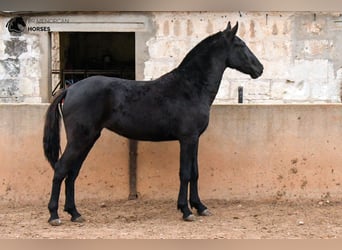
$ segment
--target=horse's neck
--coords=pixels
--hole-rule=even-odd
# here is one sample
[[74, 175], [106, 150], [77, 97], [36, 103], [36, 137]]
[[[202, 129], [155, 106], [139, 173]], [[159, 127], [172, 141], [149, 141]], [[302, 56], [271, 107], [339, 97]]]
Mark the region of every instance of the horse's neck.
[[211, 105], [215, 98], [218, 91], [223, 74], [226, 67], [224, 54], [220, 53], [213, 53], [209, 54], [202, 54], [195, 57], [190, 61], [185, 64], [181, 64], [178, 70], [186, 80], [192, 84], [202, 94], [203, 98], [207, 99], [209, 104]]

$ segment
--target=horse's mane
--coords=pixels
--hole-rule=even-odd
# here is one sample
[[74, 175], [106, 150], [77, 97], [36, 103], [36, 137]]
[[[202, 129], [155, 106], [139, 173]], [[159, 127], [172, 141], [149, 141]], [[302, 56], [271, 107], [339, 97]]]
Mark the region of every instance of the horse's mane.
[[208, 53], [208, 52], [212, 47], [212, 45], [216, 44], [219, 40], [220, 42], [222, 37], [223, 39], [222, 33], [221, 31], [209, 36], [200, 42], [192, 49], [187, 54], [182, 61], [179, 66], [179, 68], [185, 66], [190, 62], [191, 62], [193, 58], [194, 58], [198, 55], [203, 55]]

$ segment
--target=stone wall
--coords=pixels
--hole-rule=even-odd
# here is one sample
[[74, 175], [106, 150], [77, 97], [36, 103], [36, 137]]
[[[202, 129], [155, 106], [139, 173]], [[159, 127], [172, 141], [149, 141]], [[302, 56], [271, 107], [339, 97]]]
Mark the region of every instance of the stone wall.
[[[244, 87], [244, 103], [266, 103], [270, 104], [287, 103], [333, 103], [340, 102], [340, 87], [342, 80], [342, 18], [340, 13], [284, 12], [157, 12], [125, 14], [113, 12], [113, 13], [94, 13], [45, 14], [54, 18], [70, 19], [76, 23], [62, 23], [52, 24], [51, 31], [56, 32], [83, 28], [75, 31], [93, 31], [100, 27], [98, 22], [111, 20], [115, 20], [100, 30], [109, 32], [122, 31], [122, 25], [127, 18], [128, 25], [136, 30], [136, 53], [141, 55], [137, 60], [137, 66], [138, 78], [147, 80], [154, 79], [176, 67], [190, 49], [207, 36], [225, 28], [228, 21], [239, 22], [239, 28], [238, 35], [244, 40], [265, 66], [264, 76], [254, 81], [248, 76], [231, 69], [227, 69], [224, 75], [221, 87], [216, 99], [215, 104], [229, 104], [237, 102], [237, 90], [240, 85]], [[36, 103], [47, 102], [52, 88], [50, 69], [52, 68], [50, 55], [54, 57], [56, 43], [49, 40], [48, 32], [26, 32], [20, 36], [9, 33], [5, 27], [9, 17], [0, 17], [0, 85], [0, 103]], [[88, 20], [88, 23], [77, 24], [77, 20], [84, 22]], [[58, 37], [57, 32], [53, 37]]]
[[237, 103], [237, 90], [239, 86], [244, 86], [244, 100], [248, 103], [323, 103], [340, 102], [340, 86], [342, 79], [342, 25], [338, 21], [342, 19], [339, 14], [331, 13], [279, 12], [247, 12], [217, 13], [203, 12], [199, 13], [179, 12], [176, 13], [155, 13], [154, 21], [157, 28], [155, 36], [148, 41], [149, 53], [149, 59], [145, 64], [145, 79], [154, 79], [177, 66], [187, 52], [201, 40], [209, 35], [225, 28], [228, 21], [239, 21], [239, 29], [238, 34], [264, 64], [265, 70], [263, 76], [255, 81], [248, 76], [231, 69], [226, 70], [215, 104]]
[[0, 102], [5, 103], [41, 103], [42, 101], [40, 90], [40, 80], [42, 79], [41, 56], [41, 52], [40, 35], [29, 33], [24, 35], [10, 34], [5, 27], [9, 18], [0, 18], [0, 25], [1, 29], [0, 34]]

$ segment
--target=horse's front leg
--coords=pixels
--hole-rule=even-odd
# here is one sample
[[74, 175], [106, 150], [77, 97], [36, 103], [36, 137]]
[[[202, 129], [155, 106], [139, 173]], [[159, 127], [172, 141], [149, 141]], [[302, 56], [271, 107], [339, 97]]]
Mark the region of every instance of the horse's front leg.
[[193, 207], [197, 210], [198, 214], [202, 216], [206, 216], [210, 215], [210, 213], [206, 206], [202, 203], [199, 196], [198, 187], [199, 170], [198, 169], [198, 141], [197, 141], [195, 153], [192, 163], [191, 173], [190, 186], [190, 205], [192, 209]]
[[197, 140], [181, 140], [180, 143], [180, 170], [179, 174], [180, 178], [180, 187], [178, 199], [178, 208], [183, 214], [183, 219], [186, 221], [193, 221], [195, 218], [188, 206], [188, 193], [189, 183], [191, 179], [192, 165], [197, 149]]

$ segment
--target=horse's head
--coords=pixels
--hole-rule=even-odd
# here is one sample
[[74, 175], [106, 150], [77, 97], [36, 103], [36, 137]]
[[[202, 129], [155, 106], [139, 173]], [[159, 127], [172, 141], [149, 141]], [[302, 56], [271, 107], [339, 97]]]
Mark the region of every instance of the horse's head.
[[7, 22], [6, 27], [7, 27], [9, 32], [11, 32], [20, 33], [24, 31], [26, 26], [24, 19], [21, 17], [20, 16], [12, 18]]
[[228, 41], [229, 47], [228, 57], [226, 61], [226, 66], [232, 68], [249, 75], [254, 79], [260, 77], [263, 72], [263, 66], [257, 58], [251, 51], [243, 41], [236, 35], [238, 28], [238, 22], [232, 29], [229, 21], [227, 28], [223, 32], [226, 39]]

